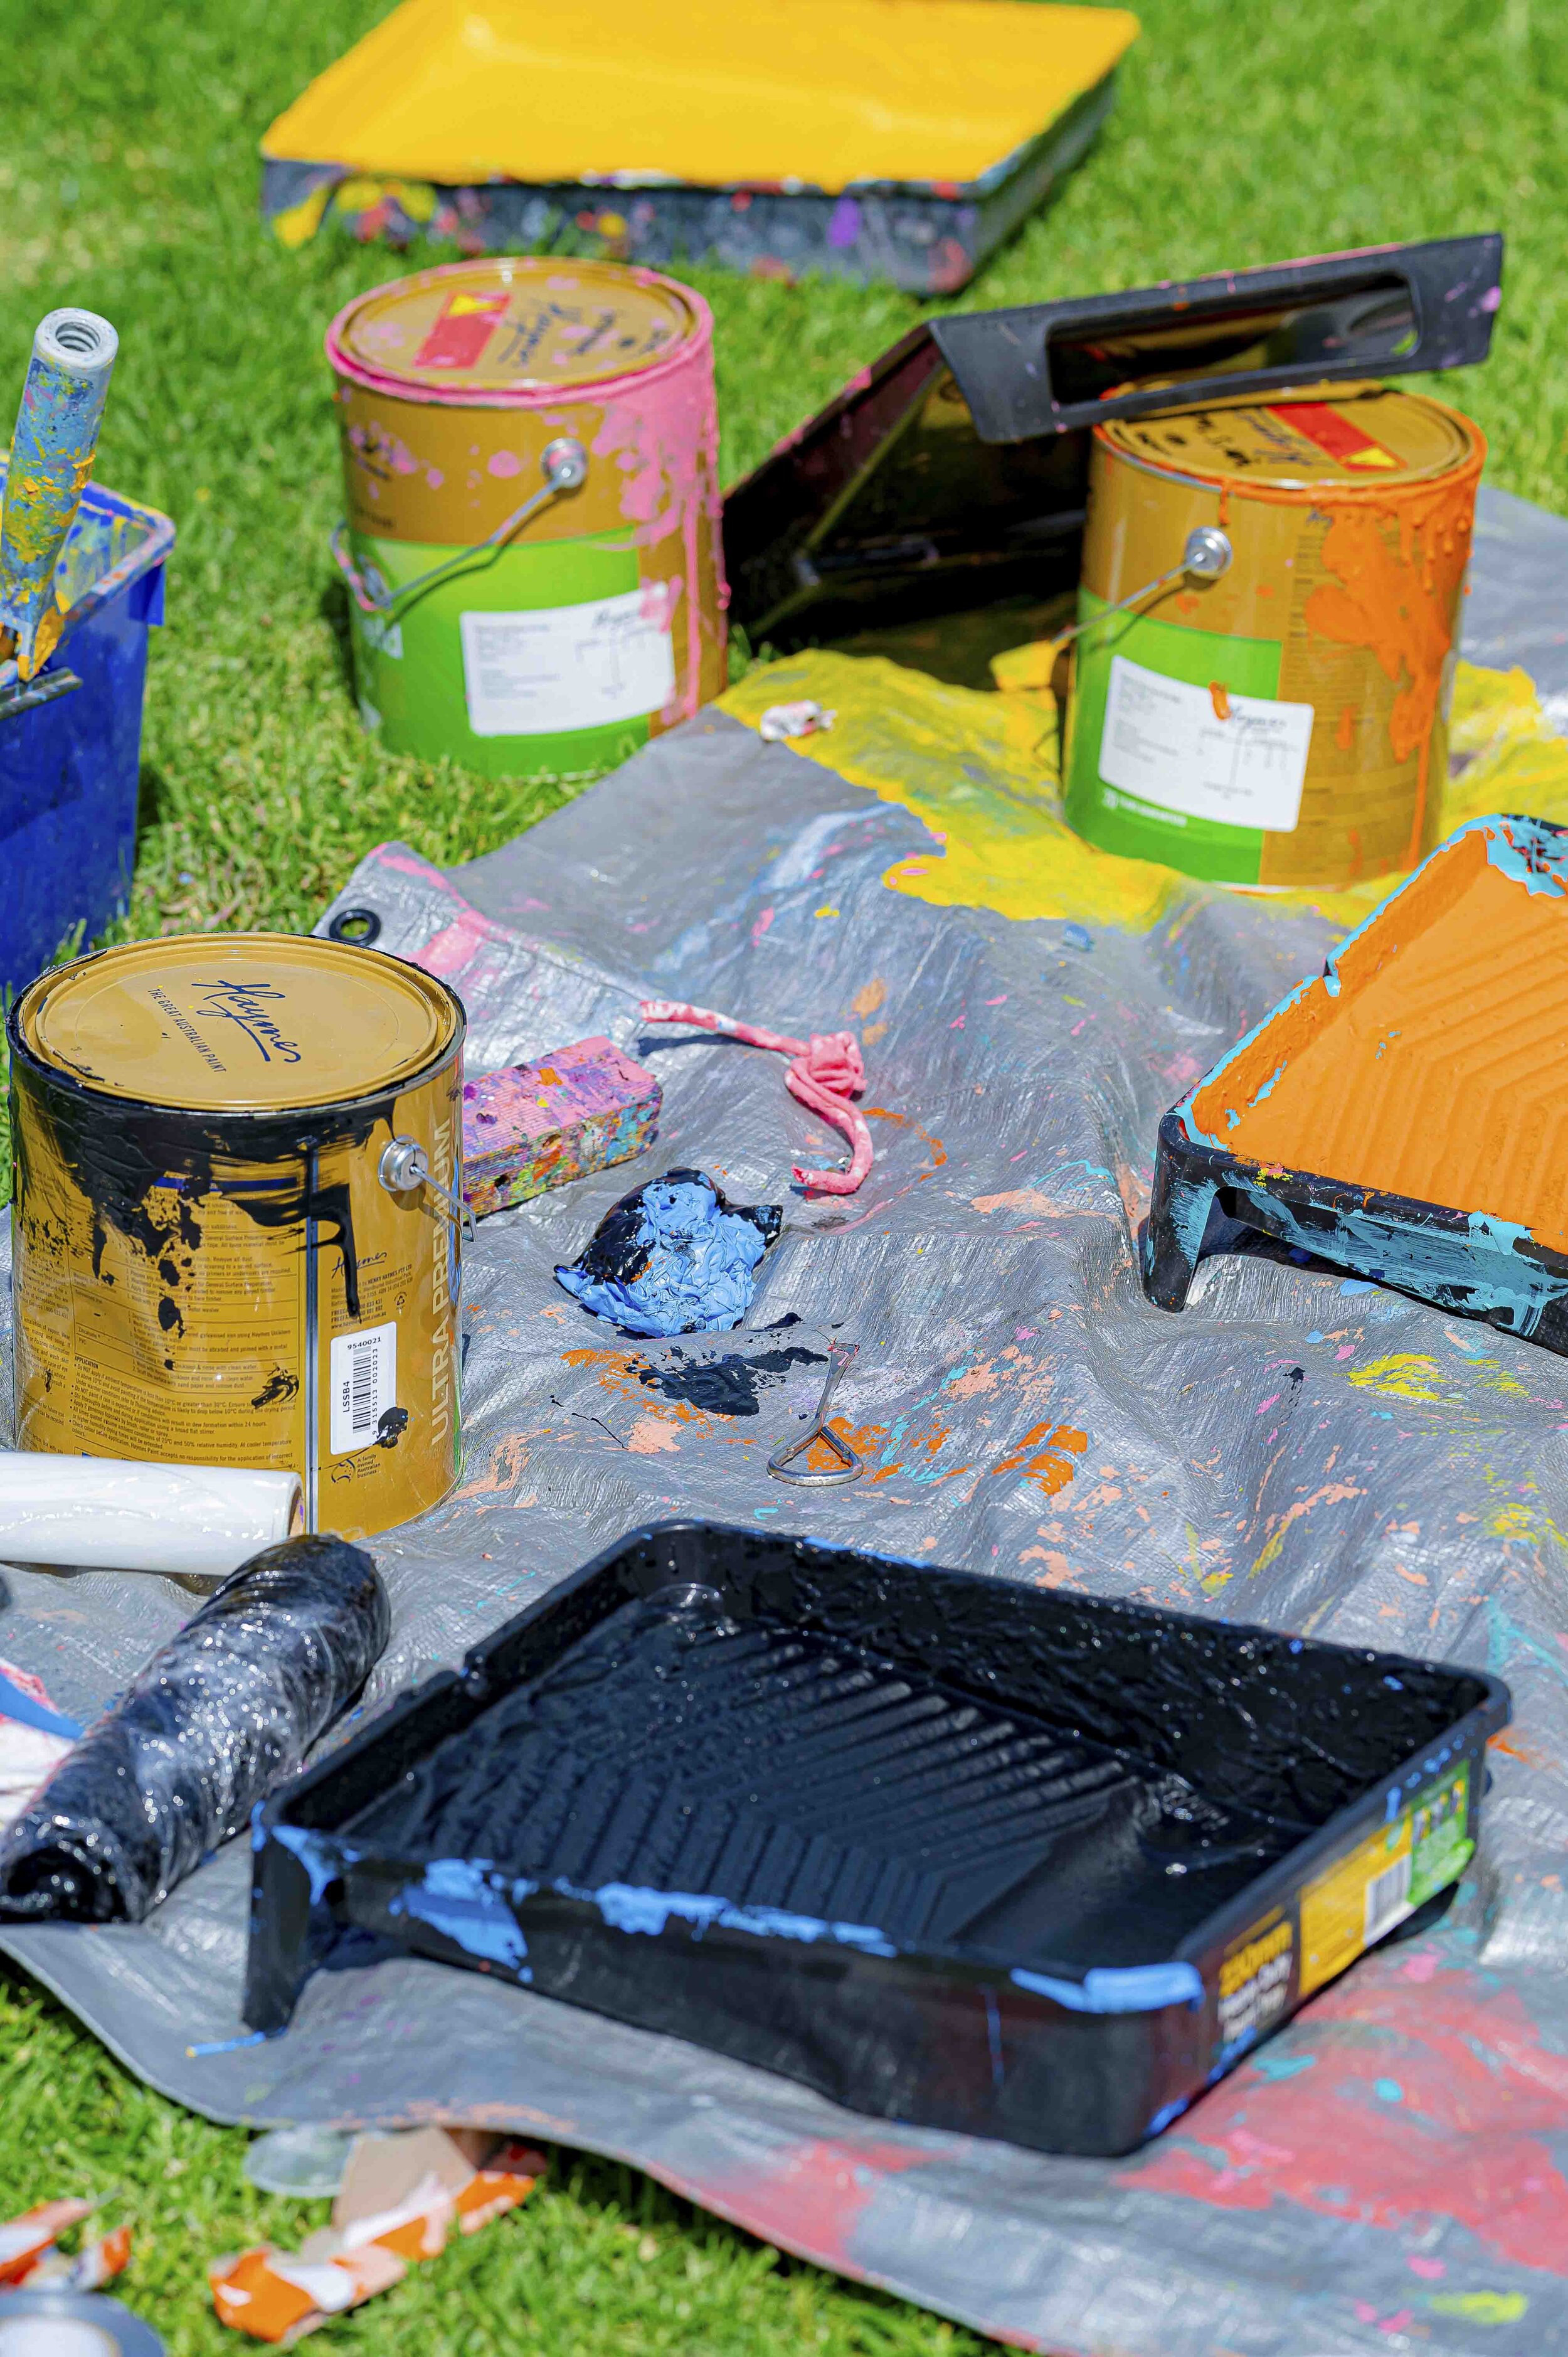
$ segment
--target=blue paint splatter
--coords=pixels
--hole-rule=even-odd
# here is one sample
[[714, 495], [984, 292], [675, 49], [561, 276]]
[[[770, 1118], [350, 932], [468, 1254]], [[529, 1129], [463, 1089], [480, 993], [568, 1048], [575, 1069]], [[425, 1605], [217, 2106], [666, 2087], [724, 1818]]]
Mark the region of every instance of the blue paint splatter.
[[1252, 2067], [1266, 2079], [1275, 2082], [1287, 2080], [1315, 2067], [1316, 2057], [1309, 2054], [1290, 2054], [1265, 2050], [1253, 2058]]

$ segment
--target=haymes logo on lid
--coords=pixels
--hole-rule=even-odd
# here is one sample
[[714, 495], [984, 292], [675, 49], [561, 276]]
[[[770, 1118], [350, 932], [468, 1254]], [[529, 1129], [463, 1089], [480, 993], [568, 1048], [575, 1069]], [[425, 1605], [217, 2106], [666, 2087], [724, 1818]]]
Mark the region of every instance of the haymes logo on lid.
[[284, 1037], [268, 1013], [265, 1002], [284, 1002], [287, 993], [264, 984], [244, 984], [222, 980], [193, 985], [204, 996], [204, 1013], [231, 1021], [245, 1033], [258, 1049], [264, 1062], [299, 1063], [303, 1053], [296, 1043]]

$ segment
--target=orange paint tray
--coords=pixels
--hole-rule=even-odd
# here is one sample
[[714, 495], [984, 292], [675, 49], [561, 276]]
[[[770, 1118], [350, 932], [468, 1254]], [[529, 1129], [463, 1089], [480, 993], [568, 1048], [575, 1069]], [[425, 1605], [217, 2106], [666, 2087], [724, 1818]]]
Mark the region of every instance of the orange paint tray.
[[1568, 1353], [1568, 830], [1532, 818], [1496, 816], [1475, 820], [1447, 840], [1345, 941], [1320, 974], [1302, 983], [1162, 1119], [1144, 1255], [1144, 1289], [1160, 1308], [1180, 1310], [1216, 1216], [1428, 1301]]

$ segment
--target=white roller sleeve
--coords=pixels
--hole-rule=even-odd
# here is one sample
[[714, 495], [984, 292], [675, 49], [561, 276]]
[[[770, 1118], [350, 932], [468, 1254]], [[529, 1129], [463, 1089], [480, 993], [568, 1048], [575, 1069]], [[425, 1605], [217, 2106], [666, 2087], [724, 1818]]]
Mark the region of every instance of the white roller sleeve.
[[300, 1527], [300, 1481], [294, 1473], [134, 1462], [45, 1453], [0, 1452], [0, 1560], [182, 1575], [224, 1577], [262, 1549], [282, 1541]]

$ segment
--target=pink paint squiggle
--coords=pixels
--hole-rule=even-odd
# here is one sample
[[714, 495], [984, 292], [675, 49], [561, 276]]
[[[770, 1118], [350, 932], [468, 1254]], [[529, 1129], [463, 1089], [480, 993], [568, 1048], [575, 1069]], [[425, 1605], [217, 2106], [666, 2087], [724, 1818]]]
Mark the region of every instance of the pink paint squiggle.
[[875, 1151], [866, 1121], [848, 1100], [865, 1087], [865, 1076], [860, 1045], [851, 1032], [813, 1036], [805, 1041], [743, 1023], [733, 1017], [684, 1002], [644, 1000], [639, 1013], [645, 1022], [686, 1024], [791, 1058], [784, 1077], [791, 1094], [838, 1130], [852, 1145], [852, 1161], [847, 1172], [794, 1168], [793, 1176], [800, 1182], [827, 1193], [848, 1194], [857, 1190], [871, 1169]]

